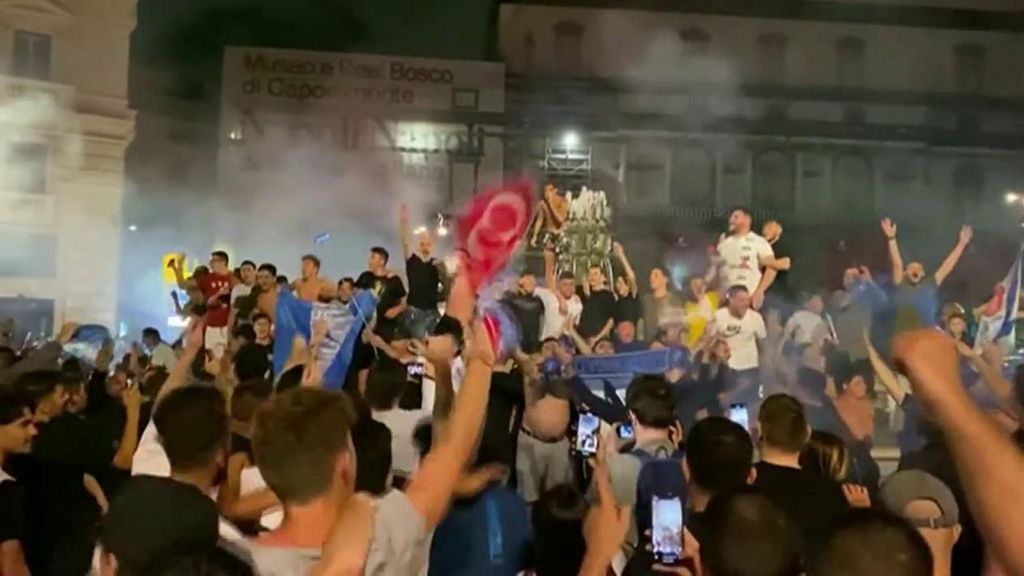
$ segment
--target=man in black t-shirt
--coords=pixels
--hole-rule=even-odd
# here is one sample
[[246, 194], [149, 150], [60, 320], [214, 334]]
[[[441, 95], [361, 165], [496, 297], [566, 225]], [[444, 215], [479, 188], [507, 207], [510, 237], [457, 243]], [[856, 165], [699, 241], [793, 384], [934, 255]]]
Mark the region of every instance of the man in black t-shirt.
[[812, 471], [801, 469], [799, 462], [800, 454], [809, 437], [810, 428], [803, 407], [797, 399], [784, 394], [776, 394], [767, 398], [761, 406], [759, 416], [761, 461], [756, 465], [755, 487], [783, 511], [795, 529], [794, 536], [799, 540], [804, 558], [813, 558], [826, 542], [830, 526], [837, 516], [850, 509], [842, 485]]
[[614, 295], [608, 288], [605, 274], [599, 266], [592, 266], [588, 272], [587, 284], [583, 287], [582, 310], [577, 331], [591, 345], [599, 340], [609, 337], [614, 326], [614, 317], [616, 310], [616, 300]]
[[520, 330], [520, 344], [522, 351], [528, 354], [532, 354], [540, 350], [540, 344], [541, 328], [545, 310], [543, 301], [534, 292], [536, 288], [536, 277], [527, 270], [520, 274], [517, 290], [508, 292], [502, 299], [502, 303], [508, 306], [518, 322]]
[[30, 399], [9, 389], [5, 389], [0, 392], [0, 573], [10, 569], [12, 574], [29, 574], [23, 550], [26, 518], [25, 501], [23, 488], [15, 478], [3, 468], [8, 456], [15, 454], [28, 454], [37, 431], [33, 421], [33, 407]]
[[433, 238], [425, 228], [416, 231], [417, 244], [416, 251], [412, 250], [412, 242], [408, 219], [407, 209], [403, 204], [400, 215], [400, 227], [403, 251], [405, 258], [408, 287], [408, 310], [405, 324], [412, 337], [422, 339], [431, 331], [439, 318], [438, 302], [441, 291], [442, 263], [433, 257]]
[[[771, 286], [770, 295], [772, 300], [784, 302], [787, 309], [795, 306], [797, 298], [797, 293], [790, 274], [792, 267], [792, 255], [790, 249], [789, 242], [783, 239], [783, 228], [780, 222], [776, 220], [767, 220], [763, 227], [763, 236], [771, 245], [774, 257], [767, 263], [767, 267], [776, 270], [776, 277]], [[784, 320], [788, 313], [783, 313]]]
[[373, 247], [370, 251], [368, 262], [369, 269], [361, 274], [356, 282], [356, 289], [371, 290], [378, 298], [375, 333], [386, 341], [393, 340], [400, 316], [406, 309], [406, 291], [401, 279], [388, 271], [387, 266], [389, 259], [389, 254], [387, 250], [381, 247]]

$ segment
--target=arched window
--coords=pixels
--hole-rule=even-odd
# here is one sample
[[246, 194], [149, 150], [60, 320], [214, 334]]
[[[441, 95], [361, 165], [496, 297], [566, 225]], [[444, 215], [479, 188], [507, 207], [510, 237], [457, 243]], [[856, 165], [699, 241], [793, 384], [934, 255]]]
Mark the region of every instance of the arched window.
[[784, 34], [773, 32], [763, 34], [758, 38], [759, 48], [760, 80], [767, 84], [780, 85], [786, 83], [786, 63], [788, 39]]
[[959, 92], [976, 94], [984, 91], [985, 81], [986, 51], [984, 47], [977, 43], [965, 43], [957, 46], [954, 50], [954, 89]]
[[682, 208], [712, 208], [716, 206], [715, 187], [715, 164], [713, 156], [703, 149], [695, 146], [681, 146], [674, 149], [672, 155], [670, 200], [674, 206]]
[[838, 39], [835, 44], [836, 56], [836, 81], [838, 86], [850, 88], [858, 88], [863, 86], [865, 82], [865, 54], [866, 48], [865, 41], [859, 37], [845, 36]]
[[755, 208], [766, 210], [792, 210], [795, 204], [794, 169], [792, 159], [787, 153], [775, 150], [760, 153], [754, 160], [754, 171], [753, 204]]
[[833, 172], [832, 212], [855, 219], [866, 219], [872, 217], [876, 212], [873, 175], [871, 165], [865, 158], [858, 156], [841, 156], [835, 160]]
[[571, 75], [581, 75], [583, 66], [582, 47], [585, 30], [585, 26], [575, 21], [560, 21], [553, 25], [555, 40], [555, 60], [559, 72]]

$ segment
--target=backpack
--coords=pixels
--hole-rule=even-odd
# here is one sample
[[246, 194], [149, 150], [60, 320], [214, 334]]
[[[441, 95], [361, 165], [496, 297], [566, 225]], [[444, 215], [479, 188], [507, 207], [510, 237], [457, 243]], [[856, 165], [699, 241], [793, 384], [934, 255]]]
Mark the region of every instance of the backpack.
[[660, 498], [679, 497], [684, 512], [686, 508], [687, 484], [682, 465], [684, 454], [679, 450], [669, 451], [664, 448], [658, 448], [654, 454], [636, 448], [630, 453], [639, 460], [641, 465], [637, 481], [634, 514], [639, 542], [644, 542], [649, 539], [644, 533], [652, 528], [652, 498], [656, 496]]

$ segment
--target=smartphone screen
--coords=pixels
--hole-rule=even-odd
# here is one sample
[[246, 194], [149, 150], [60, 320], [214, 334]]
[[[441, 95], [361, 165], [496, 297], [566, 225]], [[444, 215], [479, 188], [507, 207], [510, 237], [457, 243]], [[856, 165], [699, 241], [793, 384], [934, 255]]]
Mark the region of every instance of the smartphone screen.
[[738, 424], [743, 427], [746, 431], [750, 432], [748, 411], [746, 405], [741, 403], [730, 404], [730, 407], [728, 417], [733, 422]]
[[577, 426], [577, 431], [575, 443], [575, 448], [578, 453], [585, 456], [591, 456], [596, 455], [598, 446], [598, 436], [600, 424], [600, 420], [596, 415], [588, 413], [580, 413], [578, 417]]
[[424, 377], [425, 367], [423, 362], [417, 361], [407, 364], [407, 380], [410, 382], [421, 383]]
[[672, 565], [677, 564], [682, 560], [683, 548], [683, 513], [681, 500], [677, 497], [669, 498], [652, 497], [652, 549], [656, 562], [665, 565]]
[[633, 440], [634, 436], [634, 430], [632, 426], [628, 424], [619, 424], [616, 428], [617, 435], [620, 440]]

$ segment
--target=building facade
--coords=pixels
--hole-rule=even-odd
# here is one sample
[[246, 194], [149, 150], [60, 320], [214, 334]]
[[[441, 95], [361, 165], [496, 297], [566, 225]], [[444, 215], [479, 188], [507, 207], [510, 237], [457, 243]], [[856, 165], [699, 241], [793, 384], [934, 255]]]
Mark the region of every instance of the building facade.
[[289, 277], [297, 273], [301, 251], [314, 252], [323, 260], [325, 274], [353, 273], [364, 268], [368, 246], [383, 245], [398, 254], [396, 225], [400, 204], [408, 204], [413, 226], [435, 225], [437, 215], [472, 194], [478, 182], [494, 181], [504, 169], [501, 131], [504, 109], [505, 68], [498, 63], [254, 48], [228, 48], [222, 75], [220, 149], [218, 159], [219, 219], [214, 243], [230, 251], [243, 246], [247, 257], [276, 262]]
[[133, 136], [134, 114], [127, 101], [129, 38], [135, 24], [135, 0], [11, 0], [0, 3], [0, 124], [0, 246], [0, 318], [15, 318], [19, 333], [52, 334], [55, 324], [65, 321], [112, 323], [116, 316], [125, 151]]
[[[644, 220], [661, 217], [704, 222], [740, 203], [791, 222], [869, 221], [884, 213], [902, 221], [966, 223], [995, 228], [1016, 225], [1002, 201], [1006, 192], [1024, 187], [1020, 150], [1024, 142], [1024, 77], [1014, 71], [1024, 46], [1024, 12], [1011, 0], [879, 0], [874, 2], [818, 1], [770, 3], [651, 0], [643, 10], [628, 10], [615, 1], [537, 0], [501, 6], [500, 48], [509, 71], [506, 162], [554, 179], [568, 172], [558, 158], [574, 157], [575, 172], [617, 199], [620, 214]], [[572, 132], [576, 151], [567, 151], [563, 134]]]

